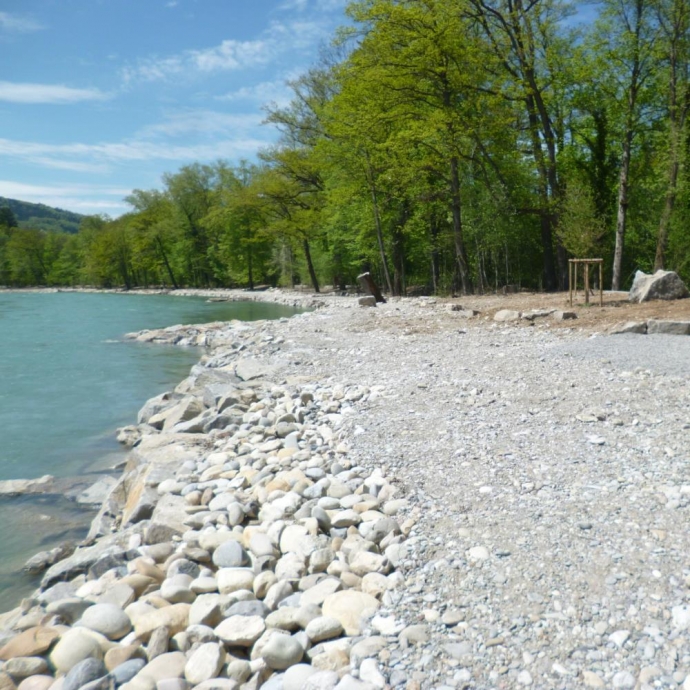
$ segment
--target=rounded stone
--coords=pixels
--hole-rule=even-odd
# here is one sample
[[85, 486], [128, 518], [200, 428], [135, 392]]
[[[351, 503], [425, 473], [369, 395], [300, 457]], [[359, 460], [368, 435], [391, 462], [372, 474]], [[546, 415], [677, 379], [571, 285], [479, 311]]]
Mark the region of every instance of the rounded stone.
[[343, 626], [339, 620], [332, 617], [323, 616], [314, 619], [307, 624], [305, 632], [313, 644], [336, 637], [342, 634], [343, 630]]
[[276, 670], [285, 670], [301, 661], [304, 653], [303, 647], [297, 640], [290, 636], [284, 635], [273, 635], [262, 649], [261, 655], [269, 668]]
[[318, 669], [310, 665], [300, 663], [288, 668], [283, 677], [283, 690], [303, 690], [306, 682], [309, 678], [318, 672]]
[[16, 690], [47, 690], [56, 681], [51, 675], [35, 675], [23, 679]]
[[134, 658], [145, 659], [145, 654], [141, 646], [137, 644], [122, 646], [116, 646], [107, 651], [104, 658], [104, 662], [107, 670], [112, 671], [119, 666]]
[[322, 609], [325, 616], [335, 618], [340, 621], [347, 635], [353, 636], [361, 634], [363, 616], [376, 611], [379, 606], [379, 601], [370, 595], [352, 590], [346, 590], [333, 593], [325, 599]]
[[67, 674], [63, 682], [62, 690], [78, 690], [83, 686], [106, 675], [106, 669], [103, 663], [100, 659], [90, 658], [86, 658], [73, 666]]
[[63, 635], [55, 647], [50, 655], [50, 660], [53, 666], [59, 671], [66, 674], [78, 663], [86, 658], [102, 659], [103, 654], [100, 646], [94, 637], [90, 635], [87, 631], [77, 628], [73, 628]]
[[218, 588], [221, 594], [228, 594], [240, 590], [252, 590], [255, 576], [252, 570], [245, 568], [222, 568], [217, 573], [217, 578]]
[[141, 671], [146, 664], [146, 660], [139, 658], [135, 658], [124, 662], [112, 670], [110, 674], [117, 686], [121, 685], [129, 681]]
[[83, 626], [100, 633], [112, 640], [116, 640], [120, 639], [130, 632], [132, 628], [131, 621], [125, 612], [117, 606], [113, 604], [97, 604], [86, 609], [83, 613], [79, 623]]
[[212, 560], [217, 567], [224, 568], [239, 568], [248, 564], [249, 558], [239, 542], [235, 541], [227, 541], [219, 546], [214, 552]]

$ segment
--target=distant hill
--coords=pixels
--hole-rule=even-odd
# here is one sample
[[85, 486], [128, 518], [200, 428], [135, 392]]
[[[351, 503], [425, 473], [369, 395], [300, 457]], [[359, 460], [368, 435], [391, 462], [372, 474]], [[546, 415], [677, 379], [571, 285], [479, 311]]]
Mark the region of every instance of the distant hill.
[[0, 207], [9, 206], [16, 218], [20, 227], [39, 229], [49, 231], [61, 231], [71, 233], [76, 233], [84, 216], [73, 212], [40, 204], [0, 197]]

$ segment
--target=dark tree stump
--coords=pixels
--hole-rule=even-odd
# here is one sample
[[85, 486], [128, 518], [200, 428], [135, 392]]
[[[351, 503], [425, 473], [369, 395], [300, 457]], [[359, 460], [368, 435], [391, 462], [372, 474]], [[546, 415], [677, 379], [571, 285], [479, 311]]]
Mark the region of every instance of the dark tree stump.
[[383, 296], [379, 288], [368, 271], [358, 276], [358, 280], [364, 292], [374, 297], [377, 303], [386, 303], [386, 300]]

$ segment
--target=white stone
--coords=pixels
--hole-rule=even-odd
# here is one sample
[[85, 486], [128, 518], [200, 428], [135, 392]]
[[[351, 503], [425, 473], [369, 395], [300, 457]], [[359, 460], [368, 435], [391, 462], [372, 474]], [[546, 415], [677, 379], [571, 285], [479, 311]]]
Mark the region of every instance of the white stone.
[[184, 671], [185, 677], [192, 685], [196, 685], [210, 679], [217, 677], [225, 661], [226, 654], [224, 648], [220, 645], [216, 643], [206, 643], [197, 648], [187, 662]]

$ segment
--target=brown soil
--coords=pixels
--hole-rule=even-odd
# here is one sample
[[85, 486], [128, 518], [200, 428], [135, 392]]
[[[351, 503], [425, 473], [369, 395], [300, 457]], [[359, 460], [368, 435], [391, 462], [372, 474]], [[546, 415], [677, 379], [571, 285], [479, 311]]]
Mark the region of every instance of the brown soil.
[[[603, 307], [599, 307], [599, 294], [590, 297], [590, 306], [585, 306], [583, 292], [579, 292], [570, 306], [568, 293], [522, 293], [508, 295], [495, 295], [475, 296], [441, 300], [450, 304], [457, 304], [480, 311], [480, 316], [492, 317], [498, 310], [507, 309], [525, 312], [535, 309], [557, 309], [576, 312], [577, 321], [570, 320], [559, 322], [550, 321], [552, 326], [584, 328], [590, 330], [605, 330], [617, 323], [629, 321], [644, 321], [651, 319], [689, 321], [690, 317], [690, 299], [667, 301], [657, 300], [640, 304], [628, 302], [628, 292], [605, 292], [603, 298]], [[531, 322], [522, 321], [527, 327]]]

